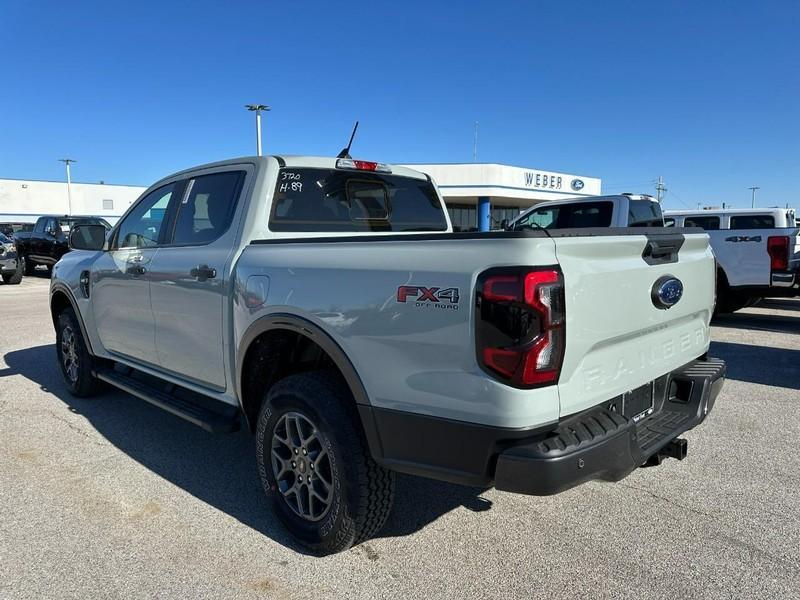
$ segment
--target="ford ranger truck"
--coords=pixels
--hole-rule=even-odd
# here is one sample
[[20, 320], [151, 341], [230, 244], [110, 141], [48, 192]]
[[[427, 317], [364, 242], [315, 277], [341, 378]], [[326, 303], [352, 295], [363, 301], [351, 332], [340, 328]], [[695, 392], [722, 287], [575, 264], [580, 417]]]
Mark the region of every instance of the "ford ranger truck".
[[103, 227], [85, 224], [72, 228], [69, 251], [54, 267], [50, 293], [58, 362], [66, 387], [76, 396], [90, 396], [102, 381], [211, 431], [230, 431], [241, 425], [254, 434], [259, 474], [277, 516], [298, 541], [318, 553], [338, 552], [378, 533], [391, 510], [396, 472], [533, 495], [551, 495], [593, 479], [617, 481], [643, 465], [686, 456], [687, 444], [680, 436], [706, 419], [723, 384], [724, 362], [707, 356], [714, 291], [714, 259], [703, 231], [657, 228], [613, 228], [453, 233], [438, 189], [427, 175], [407, 168], [351, 159], [276, 156], [230, 160], [181, 171], [154, 184], [134, 203], [106, 237]]

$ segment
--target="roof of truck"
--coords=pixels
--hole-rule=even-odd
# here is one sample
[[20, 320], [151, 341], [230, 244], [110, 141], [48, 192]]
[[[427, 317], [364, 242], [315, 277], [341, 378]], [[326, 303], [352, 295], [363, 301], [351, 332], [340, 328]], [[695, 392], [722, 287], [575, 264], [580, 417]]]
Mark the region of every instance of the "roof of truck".
[[665, 216], [702, 215], [735, 214], [785, 214], [789, 211], [796, 211], [792, 208], [788, 208], [770, 207], [768, 208], [732, 208], [698, 209], [672, 210], [664, 211]]
[[[162, 179], [174, 177], [183, 173], [202, 169], [246, 163], [267, 163], [271, 160], [276, 160], [292, 167], [325, 168], [336, 168], [337, 157], [301, 155], [269, 155], [265, 156], [250, 156], [238, 157], [195, 166], [173, 173]], [[427, 175], [417, 170], [402, 166], [388, 163], [383, 163], [391, 167], [391, 174], [420, 179], [428, 179]], [[355, 157], [355, 160], [362, 160], [370, 162], [379, 162], [369, 158]]]

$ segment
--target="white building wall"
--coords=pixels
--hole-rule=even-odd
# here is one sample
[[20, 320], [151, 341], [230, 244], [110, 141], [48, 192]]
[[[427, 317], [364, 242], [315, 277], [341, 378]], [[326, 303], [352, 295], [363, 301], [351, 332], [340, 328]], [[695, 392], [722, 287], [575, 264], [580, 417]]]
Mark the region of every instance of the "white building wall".
[[449, 203], [476, 202], [478, 197], [490, 197], [493, 205], [526, 207], [541, 201], [556, 200], [579, 196], [592, 196], [601, 194], [601, 178], [489, 163], [464, 163], [462, 164], [410, 164], [405, 166], [427, 173], [438, 185], [445, 201]]
[[[34, 222], [38, 216], [45, 214], [70, 214], [68, 202], [67, 187], [65, 182], [36, 181], [32, 180], [0, 179], [0, 220], [5, 221]], [[138, 197], [146, 187], [103, 184], [72, 183], [70, 187], [72, 202], [71, 214], [101, 216], [113, 224]]]

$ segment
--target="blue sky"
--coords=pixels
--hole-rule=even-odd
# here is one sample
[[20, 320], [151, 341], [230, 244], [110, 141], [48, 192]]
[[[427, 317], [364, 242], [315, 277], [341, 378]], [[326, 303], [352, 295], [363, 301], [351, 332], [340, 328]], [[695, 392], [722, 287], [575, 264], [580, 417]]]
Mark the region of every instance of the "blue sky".
[[605, 192], [653, 192], [652, 181], [662, 174], [668, 186], [667, 207], [677, 208], [698, 203], [749, 205], [749, 185], [760, 185], [759, 204], [800, 206], [796, 180], [800, 172], [800, 2], [320, 2], [32, 2], [0, 0], [0, 177], [63, 179], [62, 156], [74, 157], [73, 180], [147, 184], [177, 169], [212, 160], [254, 153], [254, 123], [242, 104], [259, 101], [275, 107], [265, 121], [265, 152], [335, 154], [344, 144], [355, 119], [361, 120], [354, 156], [390, 162], [471, 162], [474, 120], [480, 121], [479, 162], [496, 162], [603, 177]]

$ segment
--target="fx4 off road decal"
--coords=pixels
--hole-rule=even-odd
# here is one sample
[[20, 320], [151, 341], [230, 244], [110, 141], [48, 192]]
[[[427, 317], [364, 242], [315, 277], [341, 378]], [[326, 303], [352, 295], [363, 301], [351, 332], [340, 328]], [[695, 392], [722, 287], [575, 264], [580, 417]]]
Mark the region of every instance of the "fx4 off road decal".
[[458, 310], [460, 294], [458, 288], [447, 288], [415, 286], [400, 286], [397, 290], [396, 302], [401, 303], [408, 303], [413, 302], [416, 307], [427, 308], [436, 308], [454, 310]]

